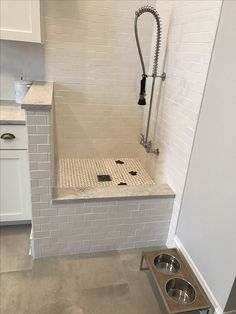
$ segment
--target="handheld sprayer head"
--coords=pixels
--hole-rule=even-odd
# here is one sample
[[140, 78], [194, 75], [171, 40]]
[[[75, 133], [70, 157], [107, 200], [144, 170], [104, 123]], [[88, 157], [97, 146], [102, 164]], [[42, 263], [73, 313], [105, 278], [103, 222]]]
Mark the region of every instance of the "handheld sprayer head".
[[142, 77], [140, 85], [140, 95], [138, 103], [138, 105], [146, 105], [146, 98], [145, 100], [146, 93], [145, 89], [146, 83], [146, 79], [147, 75], [142, 75]]

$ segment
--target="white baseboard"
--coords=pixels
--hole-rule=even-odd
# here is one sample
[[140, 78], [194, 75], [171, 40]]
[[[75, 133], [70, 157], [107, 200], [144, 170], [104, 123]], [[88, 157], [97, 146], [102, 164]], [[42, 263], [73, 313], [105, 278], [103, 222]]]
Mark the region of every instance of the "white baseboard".
[[199, 282], [203, 288], [205, 292], [215, 309], [215, 310], [214, 314], [223, 314], [223, 310], [222, 309], [218, 303], [210, 289], [205, 280], [200, 272], [189, 254], [178, 237], [176, 236], [175, 235], [174, 241], [176, 246], [180, 251], [181, 252], [193, 271], [197, 278]]

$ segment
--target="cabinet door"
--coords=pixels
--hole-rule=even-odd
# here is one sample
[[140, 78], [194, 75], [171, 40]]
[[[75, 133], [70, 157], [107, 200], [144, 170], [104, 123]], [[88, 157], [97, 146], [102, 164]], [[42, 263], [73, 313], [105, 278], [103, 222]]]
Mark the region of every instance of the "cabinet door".
[[41, 43], [41, 36], [40, 13], [40, 0], [1, 0], [0, 3], [0, 39], [13, 40], [19, 41], [34, 42]]
[[31, 205], [30, 182], [29, 175], [28, 158], [28, 154], [27, 150], [0, 150], [0, 221], [3, 222], [12, 221], [27, 220], [31, 220]]

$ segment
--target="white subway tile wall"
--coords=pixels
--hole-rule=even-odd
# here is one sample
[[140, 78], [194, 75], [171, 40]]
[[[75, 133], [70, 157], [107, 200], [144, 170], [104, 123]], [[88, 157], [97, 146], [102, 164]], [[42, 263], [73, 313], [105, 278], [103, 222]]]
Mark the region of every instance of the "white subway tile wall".
[[[52, 203], [52, 180], [53, 144], [51, 140], [51, 129], [53, 129], [51, 115], [52, 111], [33, 111], [31, 110], [27, 112], [27, 121], [28, 137], [29, 143], [34, 143], [33, 150], [29, 151], [31, 185], [32, 203], [32, 221], [33, 229], [32, 250], [35, 258], [47, 256], [120, 249], [164, 245], [167, 238], [173, 206], [173, 197], [138, 199], [103, 200], [97, 201], [90, 200], [84, 201], [68, 201]], [[42, 151], [42, 146], [47, 148]], [[41, 134], [43, 130], [43, 137]]]
[[[172, 245], [179, 213], [186, 176], [193, 142], [207, 75], [210, 60], [221, 8], [222, 1], [214, 0], [209, 1], [172, 1], [172, 11], [167, 46], [167, 51], [165, 65], [165, 70], [167, 74], [167, 78], [162, 87], [158, 119], [156, 121], [156, 114], [152, 115], [152, 130], [151, 137], [160, 149], [160, 155], [158, 158], [150, 156], [144, 155], [142, 149], [140, 156], [150, 173], [157, 179], [170, 185], [176, 194], [174, 205], [172, 220], [169, 233], [168, 245]], [[162, 2], [157, 2], [157, 7], [166, 4]]]
[[[45, 0], [44, 6], [45, 26], [45, 69], [46, 80], [55, 80], [55, 105], [57, 150], [60, 158], [71, 157], [85, 158], [108, 157], [137, 157], [139, 133], [141, 118], [141, 110], [137, 103], [139, 91], [139, 80], [141, 76], [141, 68], [136, 47], [133, 27], [135, 12], [139, 7], [147, 4], [145, 0], [129, 1], [114, 1], [110, 0], [88, 1], [77, 0], [71, 1], [55, 1]], [[142, 44], [145, 61], [149, 66], [150, 48], [153, 30], [153, 19], [146, 15], [140, 22], [140, 31], [142, 35]], [[155, 5], [155, 1], [151, 0], [148, 4]]]

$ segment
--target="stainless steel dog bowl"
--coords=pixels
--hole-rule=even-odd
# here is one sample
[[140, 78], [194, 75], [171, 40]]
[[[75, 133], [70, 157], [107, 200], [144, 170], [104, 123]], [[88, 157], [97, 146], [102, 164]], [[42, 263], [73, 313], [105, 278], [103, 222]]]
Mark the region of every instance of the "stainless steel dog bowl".
[[174, 256], [167, 254], [160, 254], [154, 258], [154, 264], [158, 270], [160, 272], [164, 274], [171, 275], [175, 274], [179, 271], [180, 267], [180, 263], [178, 261]]
[[193, 303], [196, 297], [196, 293], [194, 287], [188, 282], [180, 278], [174, 278], [167, 281], [166, 286], [166, 291], [170, 298], [175, 302], [179, 304], [188, 304]]

